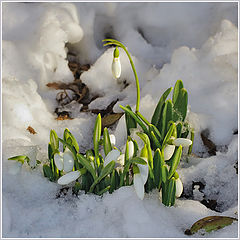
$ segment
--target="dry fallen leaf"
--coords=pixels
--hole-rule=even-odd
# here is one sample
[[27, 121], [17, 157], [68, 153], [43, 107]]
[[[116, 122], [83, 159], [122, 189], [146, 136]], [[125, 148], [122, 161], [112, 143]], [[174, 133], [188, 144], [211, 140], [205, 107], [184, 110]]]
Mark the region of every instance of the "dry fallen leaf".
[[186, 235], [191, 235], [197, 232], [202, 229], [203, 229], [207, 232], [211, 232], [211, 231], [220, 229], [232, 224], [233, 222], [238, 220], [235, 218], [223, 216], [208, 216], [210, 217], [206, 217], [199, 220], [192, 225], [191, 229], [187, 229], [185, 232]]
[[102, 120], [102, 129], [106, 128], [104, 127], [109, 127], [113, 125], [115, 123], [121, 118], [124, 113], [114, 113], [103, 117]]
[[32, 134], [37, 134], [37, 133], [31, 126], [27, 126], [29, 127], [25, 130], [27, 130]]

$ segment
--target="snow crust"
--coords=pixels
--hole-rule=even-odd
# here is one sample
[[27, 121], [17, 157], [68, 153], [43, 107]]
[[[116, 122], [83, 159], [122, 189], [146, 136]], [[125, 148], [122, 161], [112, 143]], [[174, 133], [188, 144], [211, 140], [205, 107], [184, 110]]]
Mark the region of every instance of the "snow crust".
[[[237, 3], [72, 3], [5, 3], [3, 4], [2, 27], [3, 32], [2, 51], [3, 66], [2, 79], [2, 171], [3, 237], [21, 237], [25, 238], [42, 237], [97, 237], [129, 237], [186, 238], [184, 231], [200, 218], [213, 215], [220, 215], [237, 217], [238, 205], [238, 176], [234, 167], [238, 160], [238, 135], [232, 135], [238, 128], [238, 48]], [[62, 187], [43, 178], [41, 166], [33, 170], [26, 165], [15, 175], [11, 174], [12, 163], [7, 158], [17, 155], [29, 154], [32, 166], [36, 160], [46, 161], [49, 132], [53, 128], [60, 137], [67, 126], [76, 138], [82, 151], [92, 147], [92, 132], [96, 116], [86, 113], [80, 113], [79, 108], [75, 111], [73, 120], [57, 121], [53, 111], [57, 105], [55, 99], [57, 91], [46, 87], [46, 83], [62, 81], [67, 83], [73, 81], [73, 76], [68, 67], [67, 51], [77, 52], [78, 60], [82, 63], [90, 63], [92, 67], [81, 75], [81, 79], [89, 88], [91, 93], [101, 96], [89, 104], [89, 108], [103, 109], [114, 100], [119, 99], [113, 110], [120, 113], [119, 104], [123, 105], [130, 104], [134, 110], [136, 96], [135, 81], [129, 62], [124, 51], [120, 49], [120, 58], [122, 66], [122, 75], [118, 81], [113, 79], [111, 69], [113, 49], [102, 48], [102, 39], [111, 36], [126, 44], [132, 56], [140, 81], [141, 93], [140, 112], [150, 120], [155, 107], [163, 91], [174, 84], [177, 79], [182, 79], [189, 96], [189, 110], [187, 118], [195, 130], [195, 141], [192, 151], [198, 155], [207, 151], [202, 142], [200, 135], [202, 130], [209, 129], [211, 140], [219, 147], [216, 156], [192, 157], [182, 161], [178, 172], [183, 182], [185, 194], [191, 194], [193, 182], [203, 182], [205, 187], [201, 192], [195, 188], [191, 201], [183, 197], [177, 200], [176, 206], [169, 208], [163, 207], [157, 191], [146, 194], [143, 202], [137, 198], [133, 186], [121, 188], [112, 194], [105, 194], [101, 197], [82, 193], [77, 197], [73, 197], [70, 190], [64, 196], [56, 197]], [[237, 237], [239, 224], [235, 223], [224, 229], [204, 235], [198, 234], [193, 237], [216, 238], [226, 238]], [[123, 149], [126, 138], [125, 120], [122, 116], [116, 127], [110, 131], [116, 135], [116, 145]], [[209, 209], [200, 203], [203, 196], [218, 201], [218, 213]], [[34, 135], [26, 131], [29, 125], [38, 133]], [[125, 83], [130, 84], [125, 88]]]

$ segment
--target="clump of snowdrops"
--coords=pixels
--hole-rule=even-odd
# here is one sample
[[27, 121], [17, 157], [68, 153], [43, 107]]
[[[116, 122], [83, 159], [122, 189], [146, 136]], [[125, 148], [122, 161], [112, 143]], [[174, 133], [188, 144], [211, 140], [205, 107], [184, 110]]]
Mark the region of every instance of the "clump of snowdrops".
[[[121, 66], [118, 47], [122, 48], [126, 53], [130, 61], [136, 81], [137, 97], [135, 113], [128, 104], [126, 107], [120, 106], [125, 112], [126, 128], [128, 136], [126, 141], [125, 148], [123, 152], [118, 149], [116, 145], [116, 140], [114, 135], [110, 135], [107, 128], [102, 129], [101, 124], [101, 114], [98, 115], [95, 124], [93, 135], [93, 141], [94, 149], [90, 149], [83, 153], [79, 153], [79, 146], [73, 134], [66, 128], [62, 138], [58, 137], [55, 131], [51, 129], [50, 136], [50, 141], [48, 145], [48, 162], [43, 165], [43, 172], [45, 177], [61, 185], [72, 185], [75, 192], [83, 190], [87, 193], [92, 193], [100, 195], [106, 192], [112, 193], [115, 190], [123, 186], [133, 185], [137, 195], [140, 199], [144, 199], [144, 193], [156, 188], [159, 190], [162, 203], [167, 206], [173, 206], [176, 198], [181, 196], [183, 189], [183, 185], [176, 170], [180, 162], [183, 147], [188, 147], [188, 153], [191, 153], [194, 135], [193, 129], [191, 129], [189, 123], [185, 121], [187, 112], [188, 96], [187, 91], [183, 86], [182, 80], [178, 80], [175, 85], [173, 91], [172, 100], [167, 98], [173, 88], [167, 89], [162, 95], [157, 105], [150, 122], [139, 112], [140, 92], [138, 77], [131, 57], [126, 47], [118, 41], [111, 39], [106, 39], [105, 45], [115, 45], [112, 67], [112, 72], [115, 78], [119, 78], [121, 74]], [[14, 160], [21, 165], [25, 162], [29, 163], [29, 158], [26, 156], [16, 156], [8, 160]]]

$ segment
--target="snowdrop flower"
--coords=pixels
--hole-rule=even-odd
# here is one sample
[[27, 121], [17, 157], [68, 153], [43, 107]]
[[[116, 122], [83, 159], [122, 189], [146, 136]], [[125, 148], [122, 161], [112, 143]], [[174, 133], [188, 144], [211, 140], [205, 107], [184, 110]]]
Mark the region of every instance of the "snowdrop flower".
[[189, 147], [192, 143], [193, 142], [189, 139], [183, 138], [175, 138], [171, 140], [173, 145], [167, 144], [166, 145], [164, 149], [164, 160], [166, 161], [170, 159], [174, 153], [175, 149], [175, 146], [179, 146], [181, 145], [183, 147]]
[[172, 156], [175, 150], [175, 145], [171, 145], [167, 144], [166, 145], [164, 149], [164, 159], [165, 161], [169, 160]]
[[68, 172], [72, 171], [74, 164], [74, 157], [72, 152], [67, 148], [66, 148], [63, 154], [61, 151], [60, 153], [56, 153], [54, 156], [54, 160], [56, 167], [57, 165], [58, 170], [64, 170], [64, 172]]
[[192, 143], [193, 142], [189, 139], [185, 138], [177, 138], [173, 140], [173, 144], [176, 146], [180, 146], [181, 145], [183, 147], [187, 147], [191, 145]]
[[134, 153], [134, 145], [133, 141], [130, 140], [128, 143], [128, 149], [129, 155], [129, 159], [133, 157]]
[[78, 171], [73, 171], [66, 174], [58, 179], [58, 184], [61, 185], [65, 185], [70, 183], [74, 181], [79, 178], [81, 173], [79, 172], [81, 171], [76, 170]]
[[116, 47], [114, 51], [114, 56], [112, 64], [112, 72], [113, 76], [117, 79], [120, 77], [121, 73], [121, 65], [119, 55], [119, 51], [117, 47]]
[[116, 139], [115, 135], [111, 134], [109, 135], [111, 144], [114, 146], [116, 145]]
[[125, 155], [123, 154], [120, 155], [120, 151], [115, 149], [114, 149], [108, 153], [104, 161], [104, 167], [112, 161], [114, 160], [116, 163], [116, 167], [120, 166], [118, 165], [122, 166], [124, 165], [125, 157]]
[[179, 179], [181, 178], [177, 178], [176, 181], [176, 191], [175, 195], [178, 199], [180, 197], [183, 191], [183, 185], [181, 180]]
[[[144, 186], [148, 178], [148, 173], [149, 169], [148, 164], [144, 165], [140, 164], [137, 164], [133, 166], [133, 167], [134, 178], [133, 176], [134, 187], [137, 195], [142, 201], [144, 197]], [[145, 144], [141, 151], [140, 158], [142, 158], [147, 163], [148, 154], [147, 147]]]
[[[139, 198], [139, 199], [143, 200], [144, 196], [144, 186], [148, 178], [148, 164], [144, 165], [140, 164], [137, 164], [137, 170], [138, 168], [139, 172], [135, 173], [133, 178], [134, 186], [136, 193]], [[147, 162], [147, 158], [141, 157], [143, 159]]]

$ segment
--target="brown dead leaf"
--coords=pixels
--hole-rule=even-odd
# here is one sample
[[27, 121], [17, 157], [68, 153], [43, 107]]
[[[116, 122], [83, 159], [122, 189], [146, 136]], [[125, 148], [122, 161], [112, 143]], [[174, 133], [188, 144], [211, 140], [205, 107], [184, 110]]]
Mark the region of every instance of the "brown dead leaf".
[[71, 120], [74, 118], [71, 118], [69, 113], [65, 111], [61, 112], [56, 112], [58, 116], [56, 119], [57, 120], [63, 121], [64, 120]]
[[30, 133], [34, 135], [34, 134], [38, 134], [37, 133], [31, 126], [27, 126], [29, 127], [25, 130], [28, 130]]
[[102, 129], [106, 128], [104, 127], [109, 127], [116, 123], [122, 116], [125, 113], [112, 113], [112, 114], [105, 116], [102, 118]]

